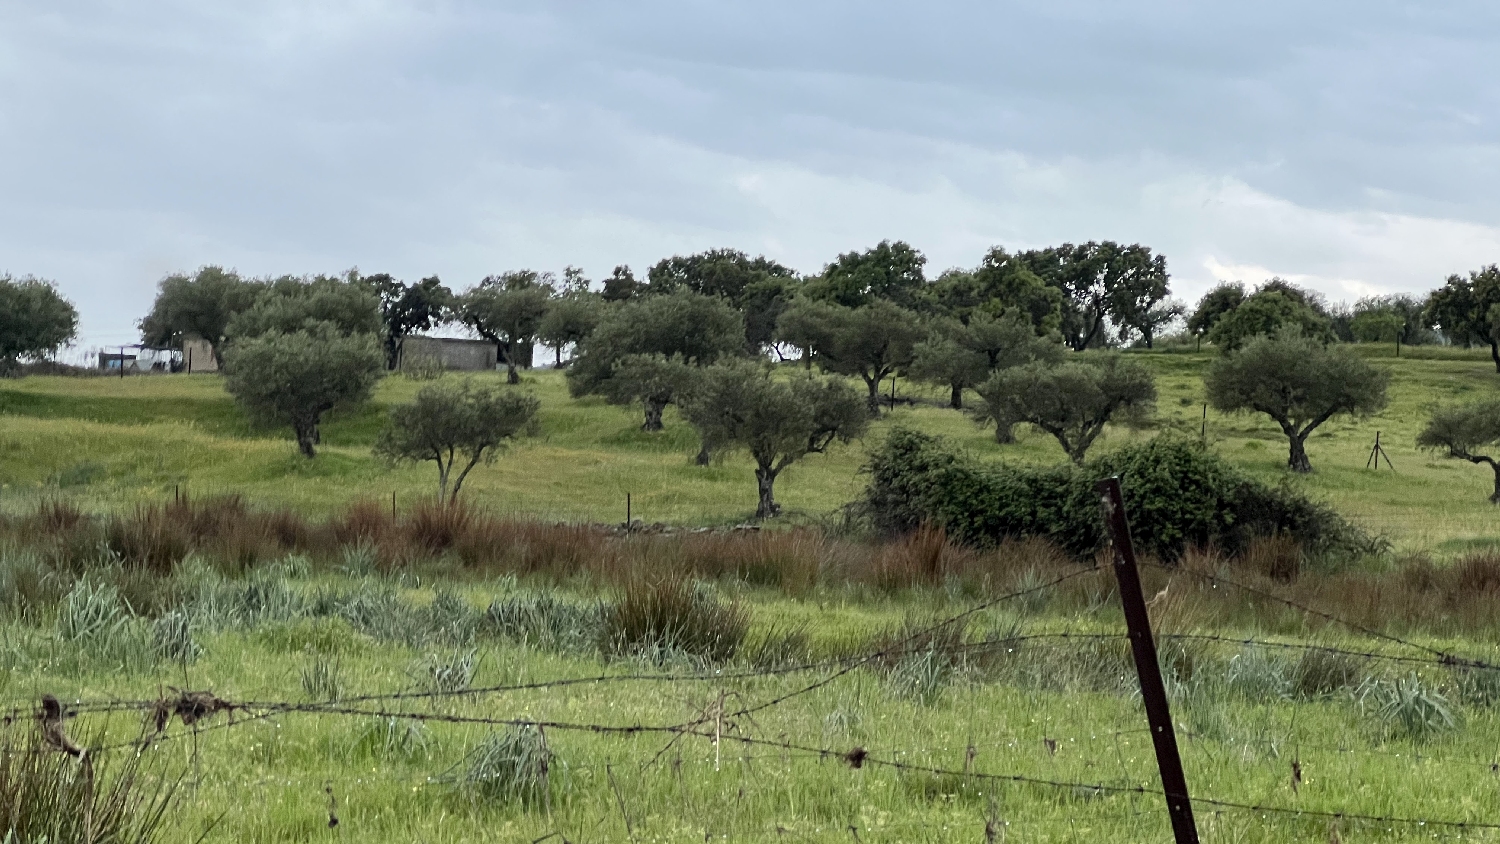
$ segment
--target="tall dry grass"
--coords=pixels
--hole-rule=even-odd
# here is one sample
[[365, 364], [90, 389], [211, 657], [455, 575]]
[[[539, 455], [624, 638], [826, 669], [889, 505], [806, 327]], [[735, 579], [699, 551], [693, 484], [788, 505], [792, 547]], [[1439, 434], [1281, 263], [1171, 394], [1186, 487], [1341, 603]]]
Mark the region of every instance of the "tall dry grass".
[[[733, 580], [799, 597], [820, 588], [854, 585], [882, 592], [962, 585], [966, 594], [993, 594], [1020, 588], [1077, 568], [1081, 564], [1044, 539], [1011, 540], [985, 550], [956, 545], [937, 527], [925, 526], [891, 542], [873, 542], [807, 528], [754, 531], [690, 531], [653, 535], [622, 535], [602, 525], [549, 523], [498, 516], [467, 503], [445, 506], [427, 502], [395, 513], [385, 501], [360, 501], [325, 521], [311, 521], [292, 511], [257, 509], [234, 495], [143, 506], [113, 516], [84, 513], [65, 501], [44, 502], [31, 513], [0, 520], [0, 551], [11, 555], [7, 577], [18, 592], [43, 594], [37, 584], [49, 570], [79, 576], [101, 563], [117, 566], [130, 576], [147, 579], [169, 574], [191, 556], [233, 574], [300, 554], [315, 565], [337, 566], [354, 552], [386, 571], [421, 566], [484, 577], [508, 575], [621, 587], [641, 579]], [[1297, 543], [1275, 536], [1256, 541], [1234, 558], [1209, 549], [1191, 549], [1170, 570], [1147, 566], [1142, 575], [1148, 596], [1169, 589], [1160, 613], [1186, 613], [1173, 626], [1254, 623], [1267, 629], [1306, 632], [1324, 622], [1202, 576], [1218, 574], [1369, 627], [1500, 636], [1500, 553], [1479, 551], [1442, 568], [1421, 557], [1404, 560], [1389, 571], [1308, 571]], [[1098, 607], [1110, 602], [1115, 581], [1106, 567], [1060, 586], [1051, 599], [1060, 607]], [[122, 589], [133, 591], [135, 582], [115, 577]], [[142, 580], [141, 595], [150, 597], [150, 586]]]

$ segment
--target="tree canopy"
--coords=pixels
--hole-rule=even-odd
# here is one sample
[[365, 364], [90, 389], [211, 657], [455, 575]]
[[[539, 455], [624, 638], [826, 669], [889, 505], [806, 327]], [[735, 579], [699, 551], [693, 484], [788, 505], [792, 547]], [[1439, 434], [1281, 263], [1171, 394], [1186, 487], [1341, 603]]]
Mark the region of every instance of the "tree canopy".
[[980, 421], [992, 421], [1000, 428], [1026, 422], [1053, 436], [1074, 463], [1082, 464], [1088, 450], [1110, 420], [1139, 418], [1150, 410], [1157, 396], [1151, 372], [1140, 363], [1110, 351], [1076, 356], [1060, 364], [1038, 362], [997, 371], [977, 389], [985, 404], [977, 415]]
[[604, 304], [599, 295], [584, 291], [567, 291], [552, 301], [538, 327], [537, 336], [540, 341], [555, 350], [556, 362], [561, 367], [563, 349], [569, 346], [577, 347], [594, 331], [602, 317]]
[[1280, 279], [1272, 279], [1261, 286], [1238, 305], [1216, 319], [1208, 333], [1208, 339], [1222, 351], [1228, 352], [1241, 348], [1253, 337], [1274, 335], [1284, 326], [1296, 326], [1304, 337], [1327, 343], [1336, 340], [1329, 316], [1319, 299]]
[[294, 429], [301, 454], [309, 458], [315, 457], [315, 446], [320, 442], [319, 425], [324, 414], [336, 407], [356, 404], [367, 400], [384, 370], [384, 358], [374, 333], [345, 334], [331, 323], [320, 323], [288, 333], [275, 328], [258, 335], [237, 340], [226, 349], [224, 367], [226, 390], [253, 416], [268, 423], [288, 424]]
[[[643, 355], [688, 366], [706, 366], [720, 359], [740, 354], [745, 346], [742, 316], [724, 300], [681, 290], [676, 292], [629, 300], [608, 310], [595, 330], [582, 343], [567, 376], [570, 392], [574, 396], [598, 393], [615, 402], [625, 395], [637, 397], [641, 394], [622, 384], [610, 384], [618, 368], [627, 358]], [[646, 402], [646, 428], [650, 429], [661, 420], [658, 408], [653, 424], [653, 406]]]
[[1298, 472], [1312, 471], [1305, 447], [1306, 438], [1320, 425], [1337, 414], [1368, 415], [1386, 406], [1389, 373], [1368, 364], [1349, 347], [1325, 344], [1322, 339], [1305, 336], [1296, 324], [1282, 327], [1274, 336], [1259, 335], [1249, 340], [1243, 347], [1214, 361], [1204, 379], [1209, 403], [1222, 412], [1259, 412], [1270, 416], [1281, 428], [1289, 441], [1288, 468]]
[[151, 312], [138, 323], [144, 344], [156, 347], [179, 347], [188, 335], [196, 335], [208, 342], [216, 362], [223, 364], [223, 345], [230, 322], [238, 313], [248, 310], [253, 306], [264, 287], [262, 283], [242, 279], [236, 272], [216, 266], [204, 266], [192, 275], [174, 274], [161, 279]]
[[370, 288], [354, 279], [319, 277], [309, 279], [286, 276], [259, 286], [253, 304], [232, 317], [225, 332], [230, 341], [257, 336], [272, 330], [291, 333], [320, 324], [330, 325], [344, 335], [363, 334], [379, 335], [382, 331], [379, 298]]
[[927, 338], [916, 345], [909, 373], [914, 378], [942, 384], [950, 389], [950, 408], [963, 409], [963, 390], [973, 388], [988, 378], [993, 371], [1036, 361], [1061, 362], [1064, 351], [1056, 335], [1038, 337], [1023, 313], [1012, 313], [998, 319], [983, 311], [973, 313], [967, 325], [956, 321], [941, 321], [934, 323]]
[[721, 297], [744, 314], [747, 347], [752, 352], [762, 350], [772, 342], [777, 317], [785, 306], [790, 284], [798, 277], [795, 271], [763, 256], [752, 257], [741, 251], [726, 248], [664, 259], [649, 269], [647, 292], [654, 294], [685, 289], [703, 295]]
[[1469, 273], [1467, 277], [1452, 275], [1447, 278], [1444, 285], [1430, 295], [1425, 314], [1426, 324], [1441, 329], [1451, 343], [1466, 345], [1480, 343], [1488, 345], [1496, 370], [1500, 373], [1500, 324], [1491, 318], [1496, 305], [1500, 305], [1500, 267], [1492, 264]]
[[921, 253], [903, 241], [882, 241], [874, 247], [863, 251], [843, 253], [825, 267], [821, 277], [809, 281], [805, 295], [850, 308], [855, 308], [883, 300], [904, 309], [917, 310], [925, 309], [926, 281], [923, 269], [927, 259]]
[[0, 274], [0, 364], [12, 365], [21, 360], [40, 358], [71, 342], [77, 336], [78, 316], [76, 308], [58, 293], [53, 283], [31, 277], [16, 279]]
[[1048, 285], [1058, 289], [1063, 294], [1062, 335], [1072, 349], [1081, 350], [1104, 345], [1112, 326], [1116, 332], [1149, 330], [1146, 319], [1151, 310], [1169, 294], [1166, 258], [1139, 244], [1124, 246], [1110, 241], [1090, 242], [1082, 244], [1069, 244], [1021, 253], [1016, 258]]
[[[533, 395], [494, 385], [480, 386], [466, 379], [461, 382], [442, 381], [423, 387], [412, 402], [394, 407], [374, 446], [375, 455], [393, 461], [432, 461], [437, 465], [439, 476], [438, 500], [444, 503], [455, 501], [469, 473], [483, 460], [493, 460], [495, 452], [508, 440], [523, 432], [534, 428], [540, 401]], [[452, 470], [461, 465], [455, 477]]]
[[683, 413], [699, 431], [706, 446], [715, 450], [744, 449], [756, 464], [758, 500], [755, 518], [764, 519], [779, 515], [781, 507], [774, 498], [774, 483], [782, 471], [809, 454], [824, 452], [833, 442], [846, 442], [863, 434], [869, 421], [861, 396], [843, 381], [799, 372], [788, 378], [778, 378], [766, 365], [745, 361], [735, 361], [703, 369], [691, 398], [684, 404]]
[[1207, 335], [1222, 317], [1237, 308], [1246, 298], [1246, 290], [1243, 282], [1220, 282], [1201, 298], [1193, 313], [1188, 317], [1186, 327], [1190, 333], [1199, 336]]
[[387, 369], [395, 369], [399, 362], [402, 343], [407, 336], [431, 329], [448, 321], [454, 298], [452, 292], [435, 276], [424, 278], [419, 282], [406, 284], [386, 273], [363, 277], [362, 282], [374, 291], [379, 298], [383, 340]]

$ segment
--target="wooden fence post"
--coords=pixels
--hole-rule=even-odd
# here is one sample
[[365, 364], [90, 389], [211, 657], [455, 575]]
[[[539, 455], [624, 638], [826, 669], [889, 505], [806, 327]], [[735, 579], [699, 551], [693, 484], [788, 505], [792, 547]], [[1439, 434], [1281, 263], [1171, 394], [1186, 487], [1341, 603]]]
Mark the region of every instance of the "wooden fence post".
[[1098, 481], [1096, 489], [1100, 496], [1105, 526], [1113, 546], [1114, 570], [1118, 583], [1130, 641], [1176, 844], [1199, 844], [1190, 799], [1169, 710], [1169, 704], [1162, 677], [1124, 509], [1118, 476]]

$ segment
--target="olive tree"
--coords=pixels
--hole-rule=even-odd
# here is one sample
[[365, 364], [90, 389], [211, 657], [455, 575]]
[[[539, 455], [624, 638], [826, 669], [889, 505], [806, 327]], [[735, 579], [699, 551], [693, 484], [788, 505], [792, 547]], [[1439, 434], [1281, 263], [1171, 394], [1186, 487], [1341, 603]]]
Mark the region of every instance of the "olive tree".
[[1026, 422], [1053, 436], [1073, 463], [1082, 464], [1088, 450], [1109, 421], [1133, 420], [1149, 412], [1157, 393], [1151, 373], [1143, 364], [1115, 353], [1077, 355], [1062, 364], [1038, 362], [998, 371], [977, 390], [985, 403], [977, 416], [995, 422], [998, 429]]
[[1204, 379], [1208, 402], [1221, 412], [1254, 412], [1266, 414], [1279, 425], [1289, 441], [1288, 468], [1298, 472], [1312, 471], [1304, 443], [1313, 430], [1336, 415], [1369, 415], [1386, 407], [1389, 373], [1370, 365], [1347, 346], [1329, 345], [1303, 334], [1294, 324], [1271, 336], [1262, 335], [1250, 340], [1245, 346], [1214, 361]]
[[[675, 402], [676, 375], [686, 368], [705, 366], [742, 352], [745, 342], [742, 316], [721, 298], [681, 290], [671, 293], [634, 298], [611, 308], [581, 345], [566, 376], [573, 397], [594, 394], [621, 405], [641, 401], [645, 412], [644, 431], [661, 430], [661, 415], [666, 405]], [[649, 383], [664, 373], [671, 376], [655, 384]], [[674, 388], [665, 392], [656, 388], [663, 385]]]
[[323, 323], [288, 333], [274, 328], [256, 337], [242, 338], [225, 348], [225, 388], [252, 416], [268, 423], [288, 424], [293, 428], [301, 453], [308, 458], [315, 457], [315, 446], [320, 442], [319, 425], [324, 414], [336, 407], [354, 405], [366, 400], [384, 370], [384, 358], [376, 335], [368, 333], [344, 334], [331, 324]]
[[768, 519], [782, 511], [774, 496], [774, 483], [783, 470], [809, 454], [822, 453], [835, 441], [847, 442], [863, 433], [870, 421], [860, 394], [844, 381], [801, 372], [781, 379], [765, 365], [741, 361], [709, 367], [701, 371], [698, 384], [683, 407], [684, 414], [699, 431], [706, 445], [716, 450], [744, 449], [755, 463], [758, 499], [755, 519]]
[[237, 314], [252, 307], [265, 285], [259, 282], [242, 279], [236, 272], [215, 266], [205, 266], [192, 275], [172, 274], [161, 280], [151, 311], [139, 324], [143, 342], [148, 345], [162, 347], [179, 346], [188, 335], [198, 335], [209, 344], [216, 363], [223, 365], [223, 347], [230, 322]]
[[1036, 361], [1060, 362], [1065, 353], [1058, 336], [1038, 337], [1031, 323], [1020, 313], [1010, 313], [998, 318], [982, 311], [974, 313], [966, 325], [955, 321], [942, 321], [935, 324], [929, 337], [914, 348], [909, 374], [915, 378], [942, 384], [950, 389], [950, 408], [963, 409], [963, 392], [982, 383], [995, 371]]
[[926, 333], [920, 318], [915, 312], [897, 306], [883, 299], [877, 299], [855, 308], [831, 304], [805, 305], [796, 302], [787, 310], [778, 326], [780, 339], [796, 344], [806, 343], [815, 353], [815, 359], [825, 371], [860, 377], [866, 383], [868, 412], [873, 416], [879, 413], [878, 388], [883, 379], [911, 364], [916, 344], [923, 340]]
[[324, 324], [343, 334], [379, 334], [383, 331], [379, 296], [367, 286], [355, 280], [319, 276], [311, 279], [285, 276], [261, 286], [251, 307], [234, 315], [224, 331], [229, 344], [241, 339], [258, 336], [272, 330], [290, 333]]
[[576, 349], [596, 328], [601, 318], [603, 302], [598, 295], [584, 291], [570, 291], [552, 302], [538, 327], [538, 339], [555, 350], [557, 368], [562, 366], [562, 350], [571, 345]]
[[1467, 405], [1444, 407], [1434, 411], [1425, 428], [1418, 434], [1417, 445], [1422, 448], [1444, 451], [1448, 457], [1466, 460], [1472, 463], [1489, 465], [1494, 474], [1494, 486], [1489, 501], [1500, 505], [1500, 461], [1490, 455], [1478, 453], [1480, 449], [1491, 450], [1500, 445], [1500, 399], [1491, 399]]
[[53, 352], [73, 340], [77, 335], [78, 315], [76, 308], [59, 294], [52, 283], [30, 277], [17, 280], [0, 274], [0, 365], [10, 366], [20, 360], [38, 358]]
[[519, 384], [518, 366], [530, 366], [531, 349], [541, 329], [542, 323], [550, 307], [554, 292], [536, 273], [522, 271], [486, 279], [457, 299], [458, 318], [482, 337], [497, 344], [501, 357], [507, 368], [507, 381], [511, 384]]
[[423, 387], [412, 402], [394, 407], [375, 444], [374, 454], [390, 461], [434, 461], [439, 473], [438, 499], [441, 504], [456, 500], [467, 476], [482, 461], [493, 461], [495, 452], [520, 433], [534, 429], [540, 402], [534, 395], [496, 385], [480, 386], [467, 379], [459, 383], [444, 381]]

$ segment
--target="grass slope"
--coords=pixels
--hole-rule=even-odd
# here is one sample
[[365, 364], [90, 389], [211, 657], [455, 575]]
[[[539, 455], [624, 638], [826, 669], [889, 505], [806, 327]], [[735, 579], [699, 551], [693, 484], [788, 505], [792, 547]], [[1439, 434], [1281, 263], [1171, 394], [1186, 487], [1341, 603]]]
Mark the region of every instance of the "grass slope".
[[[213, 375], [112, 379], [31, 378], [0, 382], [0, 506], [16, 509], [44, 496], [64, 495], [101, 509], [171, 496], [178, 485], [195, 494], [237, 492], [264, 504], [325, 513], [357, 498], [397, 496], [398, 504], [432, 495], [436, 475], [428, 465], [389, 467], [372, 458], [369, 450], [389, 406], [409, 399], [422, 384], [398, 377], [383, 380], [371, 405], [329, 419], [320, 456], [309, 463], [296, 455], [289, 430], [265, 429], [245, 418]], [[669, 410], [665, 433], [641, 433], [638, 410], [569, 398], [561, 372], [538, 370], [525, 379], [542, 400], [542, 434], [508, 449], [494, 464], [477, 469], [465, 489], [472, 499], [495, 511], [563, 520], [622, 521], [628, 492], [637, 518], [686, 524], [721, 524], [744, 520], [755, 508], [755, 487], [747, 458], [729, 454], [705, 469], [691, 464], [698, 445], [692, 431]], [[1408, 349], [1399, 361], [1388, 347], [1364, 347], [1360, 351], [1393, 371], [1392, 404], [1375, 418], [1327, 422], [1308, 443], [1315, 474], [1294, 480], [1370, 529], [1390, 536], [1400, 551], [1425, 550], [1444, 556], [1498, 540], [1496, 509], [1486, 502], [1491, 482], [1486, 469], [1416, 451], [1413, 440], [1433, 404], [1482, 396], [1500, 387], [1500, 381], [1485, 354], [1448, 349]], [[807, 458], [778, 482], [778, 496], [796, 521], [828, 519], [860, 493], [864, 443]], [[1058, 461], [1063, 453], [1049, 437], [1023, 429], [1016, 444], [1001, 447], [966, 417], [942, 407], [943, 391], [903, 384], [900, 391], [931, 398], [931, 404], [898, 408], [873, 426], [867, 438], [877, 440], [892, 424], [906, 424], [951, 437], [980, 455], [996, 459]], [[1212, 352], [1136, 353], [1159, 375], [1158, 427], [1198, 435], [1202, 421], [1202, 376]], [[1264, 416], [1225, 417], [1209, 411], [1206, 436], [1218, 452], [1262, 478], [1282, 478], [1286, 447], [1279, 430]], [[1364, 468], [1377, 430], [1397, 470]], [[1106, 449], [1151, 433], [1112, 429], [1095, 448]]]

